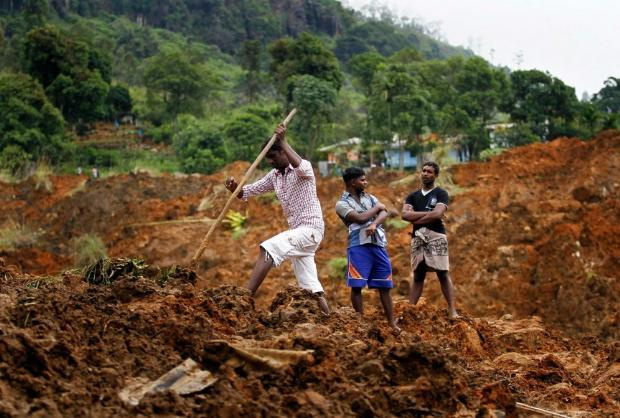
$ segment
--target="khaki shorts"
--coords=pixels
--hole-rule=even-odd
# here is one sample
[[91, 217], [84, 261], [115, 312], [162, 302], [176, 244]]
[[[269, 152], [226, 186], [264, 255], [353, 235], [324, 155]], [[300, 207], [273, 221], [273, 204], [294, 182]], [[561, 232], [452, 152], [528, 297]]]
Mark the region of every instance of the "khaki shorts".
[[323, 292], [323, 288], [319, 280], [316, 265], [314, 259], [314, 255], [323, 237], [321, 232], [311, 228], [302, 227], [285, 231], [261, 243], [261, 246], [271, 257], [275, 266], [279, 266], [285, 259], [290, 259], [293, 265], [295, 275], [299, 285], [302, 289], [307, 289], [315, 293], [319, 292]]

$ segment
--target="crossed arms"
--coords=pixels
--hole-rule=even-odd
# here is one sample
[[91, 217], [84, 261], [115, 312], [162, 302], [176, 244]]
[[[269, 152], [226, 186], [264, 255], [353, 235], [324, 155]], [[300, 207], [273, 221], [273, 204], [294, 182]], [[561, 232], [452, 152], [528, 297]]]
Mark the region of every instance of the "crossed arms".
[[445, 204], [440, 202], [433, 210], [429, 212], [423, 211], [414, 211], [412, 205], [405, 203], [403, 206], [401, 214], [402, 219], [416, 225], [422, 225], [431, 223], [442, 218], [443, 215], [447, 208]]
[[346, 221], [363, 224], [375, 217], [374, 221], [366, 228], [366, 234], [369, 235], [373, 234], [376, 230], [377, 226], [383, 223], [388, 217], [388, 213], [384, 204], [378, 202], [375, 206], [371, 208], [366, 211], [359, 213], [354, 210], [349, 211], [345, 217]]

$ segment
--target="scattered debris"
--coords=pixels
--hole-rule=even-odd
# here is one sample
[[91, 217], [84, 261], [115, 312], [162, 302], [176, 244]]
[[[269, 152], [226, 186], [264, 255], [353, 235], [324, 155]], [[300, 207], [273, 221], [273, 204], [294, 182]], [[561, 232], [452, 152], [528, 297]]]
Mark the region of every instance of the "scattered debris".
[[121, 277], [124, 276], [136, 277], [141, 275], [145, 268], [147, 267], [143, 260], [136, 259], [120, 258], [111, 259], [103, 258], [85, 269], [84, 280], [90, 284], [101, 285], [109, 285]]
[[189, 357], [182, 363], [153, 382], [143, 378], [134, 378], [119, 394], [120, 399], [129, 405], [137, 406], [144, 396], [169, 390], [177, 393], [180, 395], [187, 395], [201, 391], [215, 383], [218, 379], [212, 375], [210, 371], [201, 370], [196, 362]]

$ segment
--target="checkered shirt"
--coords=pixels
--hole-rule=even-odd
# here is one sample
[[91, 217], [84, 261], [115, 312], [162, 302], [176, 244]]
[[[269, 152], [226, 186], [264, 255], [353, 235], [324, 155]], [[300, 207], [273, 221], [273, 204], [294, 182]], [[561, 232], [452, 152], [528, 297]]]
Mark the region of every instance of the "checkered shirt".
[[302, 160], [298, 167], [294, 168], [290, 165], [286, 168], [284, 174], [274, 169], [255, 183], [243, 186], [243, 201], [250, 197], [273, 191], [275, 191], [277, 197], [280, 201], [285, 215], [290, 228], [307, 227], [320, 231], [322, 235], [324, 231], [324, 222], [321, 207], [316, 190], [316, 182], [311, 164], [308, 160]]

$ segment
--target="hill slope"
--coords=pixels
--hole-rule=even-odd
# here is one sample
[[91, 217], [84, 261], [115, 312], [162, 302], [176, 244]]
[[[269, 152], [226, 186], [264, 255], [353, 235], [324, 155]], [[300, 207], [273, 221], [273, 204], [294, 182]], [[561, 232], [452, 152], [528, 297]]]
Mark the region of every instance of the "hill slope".
[[[197, 272], [171, 265], [187, 264], [209, 226], [203, 220], [215, 217], [229, 195], [221, 185], [227, 175], [241, 176], [249, 164], [240, 162], [213, 176], [150, 176], [142, 172], [92, 181], [80, 176], [52, 177], [52, 192], [31, 181], [13, 185], [0, 183], [1, 217], [36, 233], [38, 241], [16, 241], [0, 255], [0, 415], [72, 415], [84, 411], [103, 416], [133, 416], [137, 413], [183, 415], [213, 412], [232, 415], [260, 411], [270, 414], [346, 415], [473, 415], [499, 410], [512, 415], [526, 404], [575, 415], [615, 413], [620, 408], [618, 330], [618, 204], [619, 132], [606, 132], [589, 142], [567, 139], [513, 149], [488, 162], [452, 167], [453, 185], [444, 179], [453, 196], [447, 220], [458, 305], [464, 317], [456, 321], [447, 320], [438, 285], [430, 278], [420, 305], [413, 307], [404, 300], [411, 276], [408, 264], [408, 230], [388, 226], [389, 251], [395, 268], [395, 312], [404, 331], [396, 336], [388, 328], [375, 295], [367, 291], [367, 315], [362, 321], [349, 306], [348, 293], [338, 272], [331, 271], [330, 260], [344, 255], [344, 229], [332, 209], [342, 185], [339, 178], [317, 180], [327, 226], [325, 239], [317, 255], [318, 269], [334, 311], [328, 318], [321, 315], [311, 295], [287, 286], [295, 283], [290, 264], [272, 271], [253, 301], [244, 288], [260, 241], [285, 227], [279, 206], [270, 196], [233, 206], [248, 217], [246, 234], [234, 241], [229, 230], [218, 228]], [[130, 406], [119, 398], [120, 388], [160, 377], [189, 356], [217, 380], [202, 392], [181, 397], [173, 392], [147, 395], [138, 406]], [[73, 239], [87, 232], [101, 235], [112, 257], [141, 257], [153, 266], [146, 268], [128, 259], [114, 259], [87, 274], [73, 269], [57, 276], [52, 273], [71, 266]], [[374, 194], [396, 211], [418, 180], [395, 173], [375, 172], [369, 176]], [[3, 240], [10, 225], [2, 224]]]

